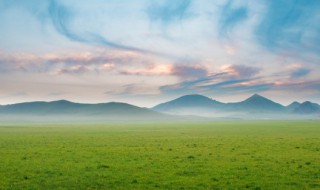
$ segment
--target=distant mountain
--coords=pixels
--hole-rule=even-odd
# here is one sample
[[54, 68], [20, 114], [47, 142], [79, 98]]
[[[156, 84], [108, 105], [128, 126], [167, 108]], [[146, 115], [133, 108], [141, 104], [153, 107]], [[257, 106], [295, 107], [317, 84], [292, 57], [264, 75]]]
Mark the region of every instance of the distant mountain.
[[241, 102], [235, 103], [229, 103], [228, 105], [229, 109], [248, 112], [257, 112], [261, 113], [272, 112], [285, 112], [286, 110], [284, 106], [280, 104], [270, 100], [260, 95], [256, 94], [254, 94], [254, 95], [245, 100]]
[[162, 112], [166, 113], [182, 115], [199, 115], [201, 114], [195, 114], [199, 112], [203, 113], [201, 115], [211, 115], [212, 110], [213, 111], [222, 109], [224, 105], [225, 104], [201, 95], [195, 94], [193, 95], [186, 95], [178, 98], [171, 101], [160, 104], [152, 108], [153, 110]]
[[287, 113], [286, 107], [285, 107], [278, 103], [272, 101], [264, 97], [257, 94], [255, 94], [244, 101], [233, 103], [223, 103], [209, 98], [205, 96], [199, 95], [189, 95], [183, 96], [174, 100], [160, 104], [152, 108], [154, 110], [166, 113], [176, 114], [183, 115], [194, 115], [210, 117], [231, 117], [235, 116], [239, 117], [243, 117], [243, 114], [248, 114], [250, 113], [254, 115], [261, 114]]
[[161, 111], [165, 111], [173, 109], [177, 109], [188, 108], [193, 107], [193, 108], [197, 107], [208, 108], [220, 108], [223, 103], [217, 101], [201, 95], [196, 94], [194, 95], [186, 95], [173, 100], [165, 103], [160, 104], [154, 107], [153, 106], [153, 110]]
[[124, 103], [110, 102], [112, 103], [87, 104], [83, 104], [71, 102], [64, 100], [58, 100], [60, 101], [46, 102], [33, 102], [21, 103], [9, 105], [1, 106], [0, 109], [0, 116], [13, 116], [52, 117], [69, 117], [80, 118], [87, 117], [105, 119], [127, 119], [158, 118], [162, 118], [166, 117], [165, 115], [146, 108], [142, 108], [128, 104]]
[[309, 102], [311, 101], [307, 101], [303, 103], [298, 107], [294, 109], [294, 113], [301, 114], [315, 114], [320, 113], [320, 105], [319, 105], [315, 103]]
[[320, 118], [320, 105], [308, 101], [303, 103], [294, 102], [286, 107], [260, 95], [256, 94], [240, 102], [230, 103], [223, 103], [212, 99], [202, 95], [195, 94], [193, 95], [186, 95], [170, 101], [160, 104], [150, 109], [135, 106], [125, 103], [112, 102], [108, 103], [88, 104], [76, 103], [64, 100], [48, 102], [29, 102], [6, 105], [0, 105], [0, 121], [64, 121], [109, 121], [131, 121], [135, 120], [140, 121], [171, 121], [175, 120], [192, 121], [208, 119], [278, 119], [291, 118], [293, 119]]
[[25, 114], [30, 115], [37, 114], [41, 115], [54, 114], [64, 114], [69, 112], [74, 113], [75, 110], [81, 108], [79, 107], [83, 107], [83, 105], [71, 102], [64, 100], [58, 100], [60, 101], [46, 102], [27, 102], [8, 105], [0, 107], [0, 113], [3, 114]]
[[295, 101], [295, 102], [292, 103], [287, 106], [286, 107], [288, 111], [292, 112], [293, 111], [301, 105], [301, 103]]

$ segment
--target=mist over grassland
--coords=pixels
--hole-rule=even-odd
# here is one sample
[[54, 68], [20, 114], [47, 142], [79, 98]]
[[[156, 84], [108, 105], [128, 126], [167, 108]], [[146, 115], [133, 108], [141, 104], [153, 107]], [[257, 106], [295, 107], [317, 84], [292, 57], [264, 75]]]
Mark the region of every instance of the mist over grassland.
[[166, 122], [197, 121], [242, 120], [293, 120], [316, 119], [320, 119], [320, 105], [307, 101], [302, 103], [294, 102], [288, 106], [284, 106], [278, 103], [257, 94], [239, 102], [227, 103], [220, 102], [201, 95], [186, 95], [170, 101], [162, 103], [151, 108], [145, 108], [132, 105], [125, 103], [114, 102], [93, 104], [77, 103], [63, 100], [48, 102], [26, 102], [9, 105], [0, 106], [0, 121], [5, 122], [73, 122], [79, 123], [84, 122], [98, 123], [123, 122]]

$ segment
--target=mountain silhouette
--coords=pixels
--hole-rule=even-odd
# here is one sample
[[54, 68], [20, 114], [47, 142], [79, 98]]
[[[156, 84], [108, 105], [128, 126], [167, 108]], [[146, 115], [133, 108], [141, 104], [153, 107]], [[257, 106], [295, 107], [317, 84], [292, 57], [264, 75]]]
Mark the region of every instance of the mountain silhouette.
[[263, 113], [268, 112], [282, 112], [286, 111], [285, 107], [284, 106], [269, 99], [257, 94], [255, 94], [243, 101], [236, 103], [230, 103], [228, 104], [229, 108], [230, 109], [249, 112], [259, 112]]
[[160, 104], [152, 108], [154, 110], [158, 111], [162, 111], [166, 112], [168, 111], [185, 109], [196, 108], [215, 109], [221, 108], [222, 105], [223, 107], [223, 103], [211, 99], [207, 97], [202, 95], [195, 94], [193, 95], [186, 95], [178, 98], [171, 101]]
[[165, 115], [146, 108], [142, 108], [125, 103], [112, 102], [108, 103], [86, 104], [76, 103], [64, 100], [58, 100], [60, 101], [44, 102], [35, 102], [19, 103], [10, 105], [0, 106], [0, 115], [13, 115], [17, 116], [21, 115], [26, 116], [40, 116], [45, 117], [49, 116], [64, 117], [83, 117], [102, 118], [100, 119], [107, 118], [105, 119], [116, 118], [124, 119], [131, 118], [160, 118], [165, 117]]
[[209, 98], [205, 96], [199, 95], [189, 95], [183, 96], [174, 100], [160, 104], [154, 107], [153, 106], [153, 110], [159, 111], [167, 113], [179, 113], [188, 114], [188, 111], [192, 112], [198, 111], [198, 115], [202, 115], [205, 113], [211, 113], [209, 115], [217, 114], [218, 112], [222, 113], [235, 112], [253, 112], [257, 113], [280, 112], [286, 112], [285, 107], [262, 96], [257, 94], [255, 94], [244, 101], [233, 103], [223, 103]]
[[313, 114], [320, 113], [320, 105], [319, 105], [315, 103], [309, 102], [311, 101], [307, 101], [303, 103], [299, 106], [294, 109], [294, 113], [303, 114]]
[[268, 118], [270, 119], [275, 118], [279, 119], [286, 118], [297, 118], [300, 114], [301, 118], [313, 117], [318, 117], [320, 113], [320, 105], [308, 101], [301, 104], [297, 102], [292, 103], [286, 107], [267, 98], [257, 94], [255, 94], [243, 101], [231, 103], [223, 103], [199, 94], [180, 96], [182, 97], [157, 105], [150, 109], [136, 106], [125, 103], [113, 102], [106, 103], [88, 104], [71, 102], [66, 100], [61, 100], [49, 102], [40, 101], [36, 102], [27, 102], [8, 105], [0, 105], [0, 121], [10, 121], [25, 120], [41, 119], [45, 120], [46, 118], [63, 119], [76, 121], [85, 120], [85, 118], [89, 118], [94, 121], [115, 120], [151, 120], [149, 121], [158, 120], [166, 121], [177, 120], [195, 120], [207, 118], [227, 118], [236, 119], [240, 118], [247, 119]]
[[293, 111], [301, 105], [302, 104], [296, 101], [294, 102], [293, 102], [287, 106], [286, 107], [288, 111], [292, 112]]

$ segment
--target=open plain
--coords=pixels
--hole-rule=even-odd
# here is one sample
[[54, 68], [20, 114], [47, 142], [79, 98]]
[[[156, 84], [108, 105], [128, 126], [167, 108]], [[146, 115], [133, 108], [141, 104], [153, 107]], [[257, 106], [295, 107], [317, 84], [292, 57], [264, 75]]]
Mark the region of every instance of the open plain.
[[320, 189], [320, 121], [228, 121], [184, 123], [140, 123], [130, 124], [126, 123], [106, 124], [4, 124], [0, 124], [0, 189]]

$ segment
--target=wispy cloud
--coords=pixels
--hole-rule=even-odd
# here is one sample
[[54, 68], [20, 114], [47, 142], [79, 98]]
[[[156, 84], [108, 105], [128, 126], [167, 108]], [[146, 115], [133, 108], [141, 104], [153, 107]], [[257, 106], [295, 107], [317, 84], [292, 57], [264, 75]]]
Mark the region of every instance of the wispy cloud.
[[286, 51], [290, 50], [305, 51], [310, 51], [317, 54], [320, 52], [320, 29], [319, 20], [320, 16], [319, 9], [320, 1], [314, 0], [303, 1], [289, 0], [269, 0], [265, 1], [266, 7], [266, 11], [261, 20], [258, 24], [255, 33], [260, 43], [264, 46], [272, 50], [279, 50]]
[[225, 37], [226, 36], [228, 37], [229, 34], [235, 26], [239, 24], [243, 21], [245, 21], [248, 17], [248, 13], [249, 11], [247, 7], [243, 6], [235, 6], [234, 0], [228, 0], [228, 1], [224, 6], [222, 9], [219, 22], [219, 31], [220, 35]]
[[258, 74], [261, 70], [261, 68], [256, 67], [252, 66], [240, 65], [225, 65], [227, 66], [223, 66], [222, 69], [224, 72], [228, 73], [231, 78], [250, 78]]
[[168, 64], [155, 64], [147, 63], [149, 64], [137, 66], [139, 67], [137, 68], [133, 68], [123, 69], [119, 71], [120, 74], [127, 75], [138, 75], [136, 76], [147, 75], [151, 76], [154, 75], [171, 75], [172, 65]]
[[168, 63], [164, 64], [154, 63], [148, 63], [150, 64], [142, 65], [137, 68], [133, 68], [120, 70], [120, 74], [129, 75], [159, 75], [175, 76], [183, 80], [187, 80], [194, 79], [201, 77], [207, 76], [209, 72], [207, 68], [199, 64], [197, 65], [184, 65]]
[[201, 65], [193, 64], [195, 65], [176, 65], [172, 68], [171, 73], [173, 75], [179, 76], [185, 80], [188, 79], [192, 79], [207, 76], [209, 73], [208, 69]]
[[170, 23], [178, 21], [182, 21], [184, 19], [189, 18], [190, 14], [192, 13], [188, 12], [190, 7], [192, 3], [192, 0], [177, 0], [173, 1], [169, 0], [155, 1], [153, 0], [150, 4], [147, 10], [147, 14], [149, 18], [152, 22], [159, 22], [164, 25], [170, 24]]
[[300, 68], [296, 70], [291, 73], [291, 78], [298, 78], [306, 76], [312, 71], [306, 68]]
[[[235, 94], [248, 94], [265, 92], [278, 93], [284, 93], [293, 92], [305, 94], [314, 94], [320, 92], [320, 81], [310, 79], [308, 80], [303, 77], [296, 76], [295, 80], [292, 80], [292, 73], [289, 72], [279, 75], [259, 77], [245, 77], [245, 76], [234, 78], [234, 74], [232, 71], [228, 73], [225, 69], [225, 72], [218, 73], [218, 74], [205, 77], [194, 80], [186, 81], [179, 83], [171, 85], [165, 85], [159, 88], [165, 94], [181, 95], [191, 93], [196, 93], [211, 94], [217, 97], [220, 96], [231, 96]], [[296, 71], [301, 72], [303, 76], [304, 74], [303, 68]]]
[[[226, 80], [219, 80], [209, 77], [201, 80], [197, 80], [184, 82], [172, 85], [166, 85], [161, 87], [160, 90], [165, 94], [170, 94], [179, 95], [191, 93], [199, 93], [219, 95], [224, 95], [242, 94], [244, 93], [249, 94], [261, 92], [278, 92], [282, 93], [291, 92], [314, 93], [319, 93], [320, 89], [320, 81], [309, 80], [301, 81], [289, 81], [284, 79], [280, 79], [276, 81], [272, 80], [268, 80], [268, 78], [254, 78], [248, 79]], [[208, 82], [212, 80], [216, 82]]]
[[207, 77], [209, 78], [204, 78], [200, 80], [188, 81], [172, 85], [167, 85], [163, 86], [160, 88], [163, 93], [168, 94], [176, 94], [201, 93], [205, 93], [224, 94], [244, 92], [257, 92], [267, 90], [271, 84], [253, 84], [254, 79], [238, 79], [222, 80], [216, 77], [215, 78]]
[[140, 54], [127, 52], [115, 51], [110, 51], [109, 53], [103, 52], [97, 51], [99, 52], [85, 52], [79, 53], [79, 52], [56, 54], [47, 54], [43, 55], [29, 54], [20, 54], [0, 53], [0, 73], [6, 73], [10, 74], [16, 72], [38, 73], [57, 74], [81, 74], [93, 72], [98, 73], [111, 71], [117, 66], [121, 67], [123, 65], [132, 63], [143, 62], [143, 58]]
[[83, 43], [86, 43], [94, 45], [106, 46], [108, 47], [125, 50], [132, 51], [144, 52], [144, 50], [134, 47], [132, 47], [116, 43], [111, 41], [99, 34], [95, 32], [85, 32], [80, 33], [79, 31], [75, 31], [71, 29], [71, 23], [74, 16], [74, 13], [66, 6], [61, 3], [57, 0], [51, 0], [48, 9], [50, 17], [52, 21], [53, 25], [58, 32], [66, 37], [71, 40]]

